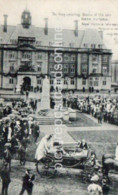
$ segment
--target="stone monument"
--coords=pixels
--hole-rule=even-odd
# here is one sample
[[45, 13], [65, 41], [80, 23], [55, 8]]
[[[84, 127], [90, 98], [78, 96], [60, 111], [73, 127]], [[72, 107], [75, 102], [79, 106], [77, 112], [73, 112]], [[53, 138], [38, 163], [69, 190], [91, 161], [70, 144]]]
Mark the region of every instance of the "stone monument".
[[50, 109], [50, 83], [48, 77], [47, 79], [47, 75], [46, 78], [43, 80], [42, 89], [41, 101], [40, 110], [49, 109]]

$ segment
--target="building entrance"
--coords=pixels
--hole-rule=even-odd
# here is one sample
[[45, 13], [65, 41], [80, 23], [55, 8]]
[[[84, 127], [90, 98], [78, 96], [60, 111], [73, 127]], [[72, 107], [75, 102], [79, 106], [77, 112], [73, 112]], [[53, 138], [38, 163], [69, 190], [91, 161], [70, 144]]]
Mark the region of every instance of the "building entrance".
[[31, 87], [31, 78], [27, 77], [24, 77], [23, 79], [22, 90], [24, 91], [28, 91], [26, 90], [30, 91]]

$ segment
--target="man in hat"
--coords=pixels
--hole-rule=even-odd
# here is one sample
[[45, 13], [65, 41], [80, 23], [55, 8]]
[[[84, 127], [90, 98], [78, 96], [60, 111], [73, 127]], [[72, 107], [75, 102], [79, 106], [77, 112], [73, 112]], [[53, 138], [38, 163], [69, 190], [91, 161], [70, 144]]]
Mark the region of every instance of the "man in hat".
[[8, 165], [5, 161], [3, 169], [1, 170], [0, 174], [2, 181], [2, 190], [1, 194], [4, 195], [8, 195], [8, 188], [11, 181], [10, 176], [10, 172], [7, 166]]
[[33, 185], [34, 185], [33, 182], [35, 178], [35, 177], [36, 176], [31, 174], [31, 170], [29, 169], [27, 169], [23, 178], [22, 188], [20, 194], [18, 195], [23, 195], [26, 190], [28, 194], [28, 195], [32, 195]]
[[96, 183], [100, 180], [99, 179], [98, 175], [94, 175], [91, 179], [91, 183], [92, 182], [88, 187], [88, 194], [91, 195], [103, 195], [103, 192], [101, 186], [98, 184]]
[[39, 136], [40, 132], [40, 128], [37, 121], [35, 121], [34, 123], [33, 134], [34, 140], [36, 143]]

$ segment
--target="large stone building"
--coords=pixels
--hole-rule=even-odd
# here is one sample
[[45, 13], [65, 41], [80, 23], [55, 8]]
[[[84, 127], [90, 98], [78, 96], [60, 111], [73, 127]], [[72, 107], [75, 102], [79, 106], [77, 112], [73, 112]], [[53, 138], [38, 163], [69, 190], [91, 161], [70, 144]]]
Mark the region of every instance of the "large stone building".
[[[4, 24], [0, 26], [0, 89], [13, 89], [18, 90], [22, 87], [24, 91], [28, 86], [32, 90], [40, 90], [42, 86], [42, 80], [44, 79], [44, 75], [48, 75], [50, 81], [50, 85], [51, 91], [53, 91], [54, 77], [52, 73], [54, 70], [54, 44], [55, 29], [51, 28], [48, 28], [48, 21], [49, 20], [45, 19], [45, 24], [44, 28], [36, 27], [31, 24], [31, 15], [29, 11], [25, 10], [22, 14], [21, 19], [21, 24], [15, 26], [11, 26], [7, 24], [7, 15], [4, 15]], [[74, 30], [63, 29], [62, 33], [63, 39], [63, 44], [62, 42], [63, 50], [63, 59], [62, 63], [63, 67], [62, 73], [63, 71], [63, 89], [74, 90], [80, 90], [93, 88], [96, 90], [101, 90], [110, 89], [111, 83], [111, 51], [106, 48], [103, 42], [102, 33], [92, 29], [78, 30], [78, 24], [76, 20]]]

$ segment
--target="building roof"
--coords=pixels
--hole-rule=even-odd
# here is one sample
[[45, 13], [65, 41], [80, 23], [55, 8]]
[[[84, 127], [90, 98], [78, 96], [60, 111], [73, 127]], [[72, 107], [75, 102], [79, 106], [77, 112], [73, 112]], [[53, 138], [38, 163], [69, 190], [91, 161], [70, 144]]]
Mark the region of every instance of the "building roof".
[[[42, 47], [43, 46], [52, 46], [50, 45], [54, 43], [55, 33], [56, 35], [55, 29], [51, 28], [48, 28], [48, 33], [46, 36], [44, 28], [38, 27], [36, 27], [32, 25], [31, 24], [29, 28], [22, 28], [24, 27], [20, 24], [21, 25], [13, 26], [8, 25], [7, 28], [7, 32], [3, 32], [3, 25], [0, 26], [0, 37], [1, 43], [6, 44], [11, 44], [12, 42], [12, 40], [17, 40], [19, 36], [20, 37], [35, 37], [36, 41], [39, 41]], [[107, 49], [106, 48], [100, 35], [98, 31], [94, 29], [79, 30], [78, 32], [78, 36], [75, 36], [75, 34], [74, 30], [64, 29], [62, 31], [62, 41], [64, 45], [62, 46], [66, 47], [70, 47], [70, 43], [72, 48], [85, 48], [85, 44], [87, 44], [88, 48], [91, 48], [91, 44], [95, 44], [97, 49], [98, 47], [99, 49], [99, 45], [102, 45], [102, 48], [105, 49]]]

